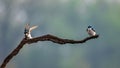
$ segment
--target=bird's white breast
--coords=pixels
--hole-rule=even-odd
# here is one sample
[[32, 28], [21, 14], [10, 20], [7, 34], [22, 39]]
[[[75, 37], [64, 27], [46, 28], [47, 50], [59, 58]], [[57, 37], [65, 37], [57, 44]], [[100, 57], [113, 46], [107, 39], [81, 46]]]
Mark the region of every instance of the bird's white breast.
[[33, 38], [32, 37], [30, 33], [26, 33], [26, 37], [29, 39]]
[[95, 36], [96, 34], [96, 32], [91, 29], [88, 29], [87, 31], [90, 36]]

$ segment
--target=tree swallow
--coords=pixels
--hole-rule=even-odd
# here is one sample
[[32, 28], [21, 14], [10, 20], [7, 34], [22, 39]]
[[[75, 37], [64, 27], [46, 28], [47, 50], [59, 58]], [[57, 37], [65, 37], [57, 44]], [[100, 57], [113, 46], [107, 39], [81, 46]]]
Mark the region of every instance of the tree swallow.
[[26, 24], [25, 26], [24, 35], [25, 33], [25, 38], [28, 39], [32, 39], [31, 32], [33, 30], [37, 28], [39, 26], [32, 26], [31, 28], [29, 24]]
[[93, 27], [89, 25], [87, 29], [88, 34], [91, 36], [95, 36], [96, 34], [96, 33]]

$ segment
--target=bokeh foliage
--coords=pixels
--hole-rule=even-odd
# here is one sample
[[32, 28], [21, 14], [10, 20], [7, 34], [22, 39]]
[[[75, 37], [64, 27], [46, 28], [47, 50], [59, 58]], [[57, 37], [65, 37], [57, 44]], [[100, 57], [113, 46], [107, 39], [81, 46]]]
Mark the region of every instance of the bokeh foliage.
[[0, 64], [1, 64], [4, 58], [17, 46], [24, 36], [23, 31], [24, 33], [24, 26], [26, 23], [30, 23], [32, 25], [39, 25], [39, 28], [33, 31], [32, 34], [34, 37], [39, 36], [46, 34], [52, 34], [58, 36], [62, 38], [77, 39], [75, 40], [81, 39], [87, 36], [86, 29], [88, 25], [93, 25], [100, 37], [99, 39], [89, 41], [84, 44], [71, 44], [61, 45], [49, 42], [39, 42], [35, 44], [29, 45], [24, 46], [24, 47], [17, 56], [14, 57], [7, 66], [7, 68], [118, 68], [120, 67], [119, 62], [120, 64], [120, 55], [119, 51], [120, 47], [119, 44], [120, 44], [119, 40], [120, 30], [120, 1], [118, 0], [0, 0]]

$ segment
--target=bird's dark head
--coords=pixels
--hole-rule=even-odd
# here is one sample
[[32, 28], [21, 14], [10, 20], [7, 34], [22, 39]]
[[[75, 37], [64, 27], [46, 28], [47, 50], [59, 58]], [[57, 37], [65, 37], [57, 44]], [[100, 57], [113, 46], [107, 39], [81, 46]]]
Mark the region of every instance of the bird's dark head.
[[89, 24], [88, 28], [92, 28], [91, 24], [90, 26]]

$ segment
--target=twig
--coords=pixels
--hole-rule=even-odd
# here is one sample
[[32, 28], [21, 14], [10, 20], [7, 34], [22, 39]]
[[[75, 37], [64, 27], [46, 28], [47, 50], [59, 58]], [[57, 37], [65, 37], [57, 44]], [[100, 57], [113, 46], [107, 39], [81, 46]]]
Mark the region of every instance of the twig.
[[28, 39], [24, 38], [16, 48], [5, 58], [1, 66], [0, 67], [1, 68], [5, 68], [7, 64], [13, 57], [17, 55], [24, 45], [28, 43], [29, 44], [35, 43], [39, 41], [51, 41], [55, 43], [62, 44], [67, 44], [67, 43], [71, 44], [84, 43], [89, 40], [92, 39], [98, 38], [100, 36], [98, 35], [97, 35], [85, 38], [86, 39], [76, 41], [74, 40], [65, 39], [59, 38], [55, 36], [51, 35], [47, 34], [49, 35], [46, 35], [38, 37], [32, 39]]

